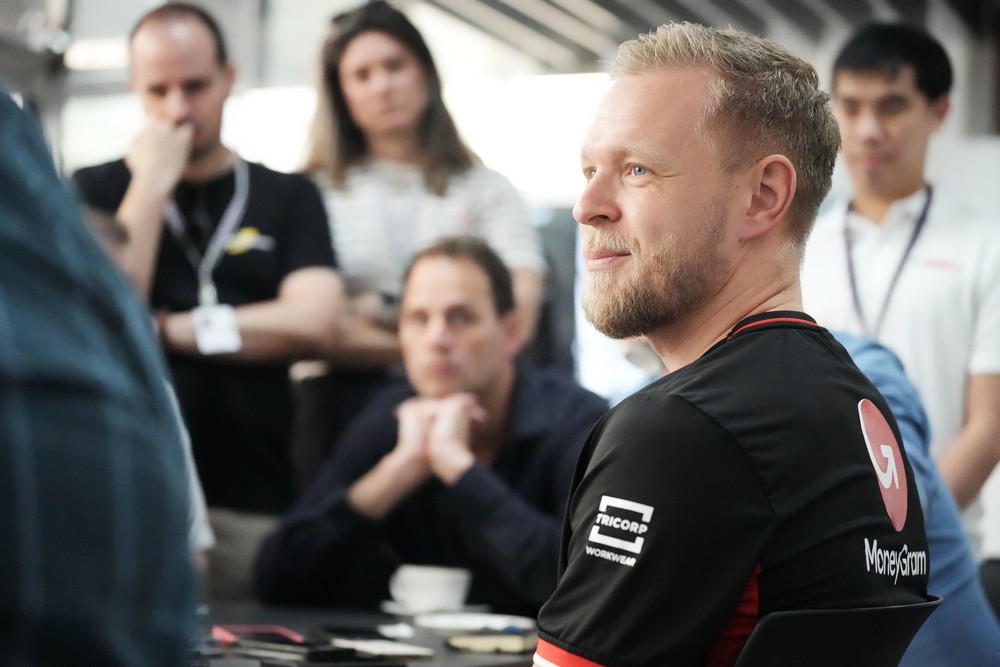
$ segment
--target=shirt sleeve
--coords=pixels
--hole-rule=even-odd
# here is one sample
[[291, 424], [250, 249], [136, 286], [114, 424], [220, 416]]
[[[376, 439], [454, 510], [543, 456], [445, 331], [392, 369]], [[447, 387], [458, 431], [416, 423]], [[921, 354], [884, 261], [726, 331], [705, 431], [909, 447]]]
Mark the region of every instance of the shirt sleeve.
[[626, 400], [595, 429], [584, 455], [589, 459], [571, 498], [560, 579], [555, 592], [539, 613], [540, 638], [557, 649], [602, 665], [704, 665], [711, 649], [734, 614], [760, 563], [761, 553], [775, 521], [755, 468], [737, 442], [721, 426], [680, 398], [640, 394]]
[[530, 467], [538, 470], [545, 468], [540, 478], [549, 489], [553, 504], [543, 508], [529, 502], [497, 474], [484, 466], [476, 464], [447, 492], [452, 501], [447, 505], [463, 542], [478, 561], [492, 564], [496, 577], [503, 580], [532, 604], [540, 606], [552, 592], [556, 584], [560, 534], [574, 469], [582, 446], [590, 429], [607, 407], [599, 400], [576, 403], [576, 410], [567, 412], [542, 442], [533, 442], [531, 454], [537, 460]]
[[70, 179], [70, 183], [80, 203], [99, 211], [114, 215], [120, 205], [130, 179], [130, 175], [127, 169], [122, 165], [113, 162], [106, 164], [83, 168], [75, 172]]
[[288, 179], [286, 196], [287, 216], [286, 236], [283, 248], [287, 273], [306, 267], [319, 266], [336, 268], [338, 266], [331, 238], [325, 205], [317, 187], [311, 179], [299, 174], [282, 175]]
[[391, 413], [398, 397], [381, 396], [355, 420], [336, 446], [333, 455], [326, 460], [313, 483], [276, 529], [262, 544], [255, 566], [255, 580], [261, 598], [269, 604], [321, 604], [351, 607], [372, 607], [387, 596], [387, 580], [395, 565], [382, 553], [383, 531], [380, 523], [371, 521], [354, 510], [346, 500], [346, 493], [351, 484], [374, 466], [394, 445], [396, 422]]
[[970, 375], [1000, 373], [1000, 242], [996, 235], [996, 220], [992, 228], [977, 250], [982, 256], [978, 261], [981, 267], [976, 276], [976, 283], [972, 297], [977, 304], [968, 370]]

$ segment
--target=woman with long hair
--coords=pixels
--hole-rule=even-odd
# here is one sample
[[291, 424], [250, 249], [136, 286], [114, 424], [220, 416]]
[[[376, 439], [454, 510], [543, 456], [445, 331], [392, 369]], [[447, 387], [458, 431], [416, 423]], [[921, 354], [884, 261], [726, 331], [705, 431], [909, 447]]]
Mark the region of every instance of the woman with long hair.
[[444, 103], [438, 71], [423, 37], [405, 15], [385, 1], [374, 1], [334, 18], [322, 49], [317, 108], [310, 135], [306, 170], [313, 174], [323, 190], [339, 265], [352, 295], [353, 312], [343, 329], [340, 353], [325, 362], [330, 373], [305, 380], [298, 436], [327, 446], [400, 360], [394, 314], [404, 267], [418, 249], [442, 237], [460, 234], [482, 236], [510, 267], [526, 341], [533, 331], [541, 298], [544, 258], [524, 202], [508, 179], [486, 167], [463, 142]]

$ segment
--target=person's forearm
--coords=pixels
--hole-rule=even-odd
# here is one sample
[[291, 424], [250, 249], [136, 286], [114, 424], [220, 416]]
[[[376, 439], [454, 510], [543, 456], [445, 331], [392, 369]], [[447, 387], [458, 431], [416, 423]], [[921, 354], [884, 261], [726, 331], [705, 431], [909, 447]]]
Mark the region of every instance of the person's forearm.
[[[236, 362], [281, 362], [322, 356], [337, 345], [337, 327], [335, 319], [314, 309], [305, 308], [300, 304], [290, 305], [274, 300], [237, 307], [234, 311], [241, 340], [241, 348], [237, 352], [214, 355], [217, 359]], [[159, 319], [160, 337], [166, 350], [189, 356], [200, 356], [191, 312], [166, 314]]]
[[170, 189], [163, 184], [151, 183], [137, 177], [131, 183], [115, 215], [118, 222], [127, 230], [128, 242], [118, 255], [120, 267], [143, 299], [147, 299], [151, 287], [156, 264], [158, 248], [163, 229], [163, 216], [170, 194]]
[[[335, 272], [325, 267], [316, 267], [298, 270], [286, 277], [276, 299], [235, 307], [234, 313], [242, 347], [236, 352], [217, 355], [219, 359], [237, 362], [277, 362], [320, 357], [330, 354], [338, 343], [339, 334], [338, 326], [343, 307], [342, 283]], [[158, 319], [161, 341], [167, 351], [194, 356], [199, 355], [193, 319], [190, 312], [161, 315]]]
[[[275, 532], [262, 543], [257, 555], [254, 570], [255, 585], [263, 602], [274, 604], [352, 604], [364, 593], [355, 588], [367, 585], [355, 571], [359, 564], [367, 564], [370, 570], [377, 548], [377, 537], [372, 527], [349, 515], [350, 510], [344, 507], [342, 499], [328, 509], [326, 514], [311, 516], [300, 515], [287, 517]], [[379, 590], [371, 590], [372, 596], [378, 596]]]
[[188, 163], [191, 140], [194, 129], [193, 123], [174, 124], [150, 116], [134, 140], [126, 160], [131, 176], [129, 185], [115, 215], [128, 232], [129, 240], [119, 259], [124, 273], [128, 276], [144, 300], [148, 297], [154, 274], [159, 243], [163, 228], [163, 219], [167, 204]]
[[340, 339], [338, 344], [324, 359], [331, 368], [353, 370], [379, 369], [394, 365], [402, 361], [397, 334], [363, 317], [355, 315], [347, 315], [340, 328]]
[[964, 425], [948, 449], [939, 457], [938, 462], [942, 475], [960, 507], [965, 507], [975, 499], [984, 483], [1000, 459], [1000, 412], [996, 409], [1000, 401], [1000, 373], [973, 374], [969, 379], [966, 391]]
[[381, 520], [401, 502], [426, 481], [429, 475], [426, 470], [394, 452], [390, 452], [380, 460], [376, 466], [354, 483], [347, 492], [347, 501], [349, 506], [360, 515], [374, 521]]
[[976, 497], [1000, 458], [1000, 442], [984, 429], [980, 431], [966, 427], [942, 456], [938, 460], [938, 466], [959, 507], [966, 508]]
[[497, 572], [526, 599], [541, 606], [556, 585], [561, 517], [548, 514], [528, 503], [494, 473], [483, 466], [475, 465], [449, 491], [450, 506], [454, 511], [455, 521], [463, 542], [479, 558], [495, 564]]

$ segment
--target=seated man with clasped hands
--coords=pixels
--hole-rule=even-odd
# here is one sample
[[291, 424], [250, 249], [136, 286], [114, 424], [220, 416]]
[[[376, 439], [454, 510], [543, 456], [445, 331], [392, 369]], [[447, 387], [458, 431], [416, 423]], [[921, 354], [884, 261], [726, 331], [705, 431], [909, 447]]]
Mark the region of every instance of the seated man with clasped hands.
[[372, 608], [388, 596], [388, 576], [402, 562], [467, 567], [473, 572], [469, 603], [488, 605], [495, 611], [533, 615], [555, 586], [561, 521], [578, 454], [589, 430], [607, 408], [605, 401], [557, 373], [528, 368], [516, 362], [522, 339], [509, 273], [499, 257], [483, 241], [464, 237], [443, 240], [418, 252], [405, 273], [398, 328], [407, 380], [378, 394], [335, 446], [310, 489], [264, 543], [256, 564], [256, 583], [265, 602]]

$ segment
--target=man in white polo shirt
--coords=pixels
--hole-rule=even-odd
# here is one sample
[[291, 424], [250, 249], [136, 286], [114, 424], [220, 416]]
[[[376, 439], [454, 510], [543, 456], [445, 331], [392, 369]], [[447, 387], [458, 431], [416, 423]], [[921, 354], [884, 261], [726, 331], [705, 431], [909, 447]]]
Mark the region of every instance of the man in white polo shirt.
[[[932, 432], [931, 451], [960, 507], [971, 507], [1000, 457], [1000, 289], [1000, 222], [979, 219], [924, 176], [928, 143], [948, 113], [952, 71], [947, 54], [934, 38], [916, 27], [880, 23], [861, 30], [845, 45], [835, 61], [832, 97], [842, 136], [842, 156], [853, 183], [853, 195], [819, 219], [807, 247], [802, 278], [804, 305], [821, 325], [875, 338], [898, 354], [927, 406]], [[976, 549], [980, 537], [974, 523], [976, 511], [967, 511], [965, 524]]]

